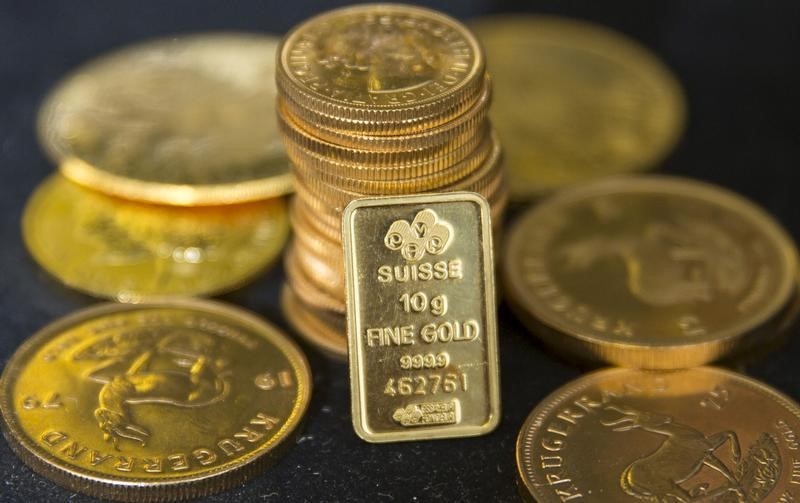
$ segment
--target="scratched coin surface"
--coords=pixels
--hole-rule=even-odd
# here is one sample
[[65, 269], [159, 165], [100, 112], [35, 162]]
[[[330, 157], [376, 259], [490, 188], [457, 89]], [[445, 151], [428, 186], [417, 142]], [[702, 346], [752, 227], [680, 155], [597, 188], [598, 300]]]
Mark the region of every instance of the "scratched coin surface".
[[63, 80], [44, 102], [39, 113], [39, 135], [44, 148], [66, 176], [79, 183], [120, 197], [164, 204], [185, 205], [225, 204], [273, 197], [291, 191], [291, 176], [275, 118], [274, 62], [278, 38], [244, 33], [221, 33], [175, 37], [147, 42], [105, 55], [79, 68]]
[[66, 487], [100, 497], [129, 501], [164, 501], [198, 497], [236, 485], [266, 467], [287, 445], [306, 409], [310, 394], [310, 371], [303, 354], [279, 330], [243, 310], [215, 302], [196, 300], [175, 300], [144, 304], [106, 304], [86, 309], [50, 324], [25, 342], [7, 363], [0, 381], [0, 407], [3, 431], [10, 446], [32, 469]]
[[594, 182], [556, 194], [522, 215], [514, 225], [505, 244], [503, 266], [508, 300], [522, 319], [548, 344], [577, 356], [627, 366], [654, 368], [678, 368], [703, 364], [760, 342], [792, 297], [797, 271], [797, 251], [790, 237], [771, 216], [751, 202], [722, 188], [692, 180], [660, 176], [639, 176]]
[[336, 9], [309, 19], [289, 32], [280, 44], [276, 73], [278, 87], [287, 105], [300, 119], [330, 130], [383, 135], [416, 132], [444, 123], [465, 111], [477, 100], [484, 83], [484, 58], [477, 40], [461, 23], [441, 13], [420, 7], [395, 4], [370, 4]]
[[602, 370], [582, 377], [562, 387], [546, 398], [533, 410], [520, 431], [516, 448], [518, 470], [523, 494], [539, 503], [588, 502], [619, 503], [649, 502], [788, 503], [800, 499], [800, 409], [794, 401], [763, 384], [737, 373], [708, 367], [666, 372], [625, 369]]
[[680, 86], [672, 73], [656, 56], [635, 41], [601, 26], [556, 17], [515, 15], [481, 18], [470, 24], [485, 48], [489, 73], [493, 76], [495, 91], [490, 116], [504, 147], [512, 197], [518, 200], [528, 199], [567, 185], [602, 176], [652, 167], [665, 157], [675, 144], [683, 130], [686, 104]]
[[22, 226], [24, 241], [31, 254], [42, 267], [63, 283], [89, 294], [127, 302], [163, 295], [204, 295], [231, 290], [252, 279], [278, 258], [288, 237], [288, 215], [283, 199], [275, 199], [227, 206], [189, 208], [151, 205], [119, 199], [84, 188], [56, 174], [46, 180], [32, 195], [24, 211]]
[[383, 442], [469, 436], [485, 434], [494, 429], [500, 418], [499, 378], [492, 239], [489, 204], [475, 193], [457, 193], [360, 199], [347, 206], [343, 218], [343, 236], [347, 292], [347, 324], [353, 419], [355, 432], [366, 441]]

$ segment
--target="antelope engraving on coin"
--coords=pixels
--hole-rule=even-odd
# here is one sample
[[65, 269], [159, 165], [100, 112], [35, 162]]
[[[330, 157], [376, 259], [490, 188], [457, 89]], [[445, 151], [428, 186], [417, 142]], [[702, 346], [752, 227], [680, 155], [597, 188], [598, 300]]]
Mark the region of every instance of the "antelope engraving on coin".
[[[702, 502], [727, 503], [746, 503], [762, 501], [777, 483], [780, 472], [781, 461], [776, 442], [769, 434], [763, 433], [743, 459], [737, 434], [731, 429], [707, 435], [691, 426], [676, 422], [673, 417], [655, 412], [639, 410], [633, 408], [610, 405], [604, 409], [622, 414], [618, 418], [601, 423], [617, 432], [625, 432], [638, 429], [665, 437], [655, 451], [643, 455], [629, 464], [620, 475], [620, 486], [624, 492], [638, 499], [655, 503], [679, 503]], [[710, 482], [703, 480], [704, 467], [721, 474], [725, 481], [722, 485], [712, 488]], [[726, 443], [735, 466], [731, 468], [716, 454]], [[688, 482], [691, 486], [688, 490], [681, 485]]]
[[739, 245], [719, 227], [693, 219], [671, 221], [656, 221], [648, 224], [640, 234], [598, 235], [586, 237], [566, 245], [561, 253], [570, 269], [582, 270], [602, 260], [618, 258], [625, 263], [628, 289], [633, 296], [646, 304], [657, 307], [671, 306], [688, 302], [711, 302], [719, 295], [735, 296], [741, 293], [748, 284], [750, 276], [746, 255]]
[[102, 384], [94, 414], [104, 439], [118, 449], [120, 440], [127, 439], [145, 445], [151, 433], [145, 428], [137, 423], [130, 407], [136, 404], [158, 404], [188, 408], [204, 407], [224, 399], [229, 394], [229, 362], [215, 354], [215, 341], [213, 337], [190, 329], [177, 329], [165, 333], [149, 330], [141, 332], [124, 332], [104, 337], [77, 351], [72, 358], [77, 361], [99, 361], [100, 363], [86, 374], [87, 379]]

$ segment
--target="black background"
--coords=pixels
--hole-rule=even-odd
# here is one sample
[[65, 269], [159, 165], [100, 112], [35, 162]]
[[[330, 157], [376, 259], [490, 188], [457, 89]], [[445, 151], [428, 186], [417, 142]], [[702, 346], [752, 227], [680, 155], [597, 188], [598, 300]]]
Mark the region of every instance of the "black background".
[[[679, 146], [662, 167], [662, 171], [696, 177], [721, 184], [755, 199], [780, 219], [796, 239], [800, 239], [798, 196], [800, 61], [800, 2], [773, 2], [674, 1], [587, 1], [529, 2], [522, 8], [511, 2], [431, 2], [427, 4], [463, 19], [480, 14], [518, 9], [567, 15], [599, 22], [630, 35], [660, 54], [682, 81], [689, 101], [689, 126]], [[20, 237], [19, 221], [25, 200], [37, 184], [54, 169], [38, 148], [34, 133], [35, 112], [42, 97], [61, 76], [94, 55], [149, 37], [208, 30], [245, 30], [281, 33], [311, 14], [340, 4], [294, 0], [279, 2], [163, 1], [18, 1], [0, 0], [0, 288], [0, 361], [5, 362], [23, 340], [47, 322], [98, 301], [67, 290], [43, 273], [26, 253]], [[304, 428], [295, 445], [277, 465], [240, 488], [212, 497], [207, 501], [516, 501], [514, 446], [517, 432], [528, 412], [549, 392], [582, 371], [543, 350], [502, 305], [500, 319], [503, 414], [501, 426], [490, 435], [471, 439], [371, 445], [358, 439], [351, 428], [347, 368], [304, 345], [314, 372], [314, 393]], [[0, 440], [0, 501], [92, 501], [64, 490], [30, 472]], [[800, 399], [797, 364], [800, 353], [800, 339], [793, 337], [781, 349], [746, 367], [748, 373]], [[278, 305], [278, 291], [284, 275], [279, 266], [244, 290], [223, 297], [286, 327]]]

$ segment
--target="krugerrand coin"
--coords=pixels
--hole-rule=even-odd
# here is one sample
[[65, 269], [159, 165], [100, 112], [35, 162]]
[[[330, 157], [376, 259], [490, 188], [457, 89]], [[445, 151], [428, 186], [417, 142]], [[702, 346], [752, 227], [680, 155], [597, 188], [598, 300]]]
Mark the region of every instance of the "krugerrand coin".
[[601, 26], [557, 17], [513, 15], [477, 19], [471, 25], [483, 45], [495, 87], [494, 100], [490, 116], [504, 146], [512, 198], [518, 200], [529, 199], [563, 186], [601, 176], [653, 167], [666, 156], [683, 131], [686, 106], [682, 91], [675, 77], [656, 56], [633, 40]]
[[516, 450], [520, 490], [524, 498], [540, 503], [587, 502], [617, 503], [654, 502], [782, 503], [796, 501], [800, 494], [799, 448], [800, 410], [796, 402], [763, 384], [739, 374], [709, 367], [675, 371], [646, 371], [630, 369], [608, 369], [586, 375], [562, 387], [546, 398], [533, 410], [520, 431]]
[[275, 117], [274, 61], [278, 40], [273, 37], [242, 33], [219, 33], [175, 37], [142, 43], [101, 57], [81, 67], [66, 78], [46, 99], [39, 112], [39, 135], [44, 148], [66, 176], [76, 182], [113, 195], [155, 203], [178, 205], [217, 205], [275, 197], [291, 191], [291, 176]]
[[354, 430], [362, 439], [372, 442], [423, 440], [481, 435], [493, 431], [500, 419], [499, 379], [492, 237], [489, 204], [476, 193], [456, 193], [359, 199], [349, 204], [343, 216], [343, 237], [347, 291], [347, 327]]
[[204, 295], [231, 290], [252, 279], [278, 258], [288, 237], [288, 218], [285, 202], [277, 199], [217, 207], [188, 208], [152, 205], [120, 199], [93, 191], [73, 183], [58, 174], [43, 182], [27, 202], [22, 221], [23, 237], [28, 250], [40, 265], [60, 281], [88, 294], [129, 302], [165, 295]]
[[70, 489], [98, 497], [127, 501], [173, 501], [198, 497], [229, 488], [259, 473], [287, 448], [308, 405], [311, 383], [309, 368], [303, 354], [277, 329], [247, 312], [215, 302], [196, 300], [166, 300], [143, 304], [105, 304], [80, 311], [47, 326], [24, 343], [7, 363], [0, 381], [0, 407], [3, 431], [10, 446], [33, 470]]
[[598, 181], [558, 193], [518, 217], [505, 242], [503, 268], [507, 299], [516, 312], [543, 340], [557, 350], [582, 358], [645, 368], [679, 368], [699, 365], [765, 342], [776, 329], [783, 311], [794, 293], [798, 253], [790, 237], [771, 216], [751, 202], [727, 190], [698, 181], [662, 176], [641, 176]]

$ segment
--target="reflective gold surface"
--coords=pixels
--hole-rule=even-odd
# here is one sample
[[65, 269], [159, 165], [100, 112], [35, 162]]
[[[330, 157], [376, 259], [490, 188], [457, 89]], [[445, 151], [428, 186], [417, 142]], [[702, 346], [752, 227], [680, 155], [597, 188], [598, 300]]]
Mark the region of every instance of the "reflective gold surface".
[[3, 430], [11, 448], [34, 470], [74, 490], [97, 496], [129, 501], [164, 501], [197, 497], [231, 487], [252, 476], [274, 459], [277, 447], [285, 447], [307, 408], [311, 384], [309, 368], [301, 352], [278, 330], [245, 311], [218, 303], [195, 300], [167, 300], [141, 305], [107, 304], [86, 309], [45, 327], [21, 346], [6, 366], [0, 381], [0, 406]]
[[29, 251], [41, 266], [65, 284], [90, 294], [125, 301], [137, 301], [148, 297], [168, 295], [202, 295], [230, 290], [250, 280], [278, 258], [288, 237], [288, 221], [285, 203], [279, 199], [221, 207], [184, 208], [143, 204], [114, 198], [84, 188], [56, 175], [46, 180], [32, 195], [25, 209], [22, 222], [23, 236]]
[[39, 113], [39, 132], [42, 145], [68, 178], [82, 184], [120, 197], [164, 204], [189, 205], [225, 204], [273, 197], [291, 191], [291, 175], [275, 119], [274, 57], [278, 42], [276, 38], [250, 34], [230, 34], [197, 35], [150, 41], [106, 55], [78, 69], [64, 80], [46, 99]]
[[546, 398], [533, 410], [520, 431], [517, 443], [517, 464], [523, 492], [540, 503], [574, 501], [594, 501], [606, 503], [623, 503], [636, 501], [746, 503], [795, 501], [800, 495], [798, 484], [798, 434], [800, 430], [800, 409], [794, 401], [756, 381], [738, 374], [713, 368], [697, 368], [689, 370], [662, 372], [616, 369], [604, 370], [584, 376], [564, 386]]
[[763, 210], [736, 194], [698, 181], [670, 177], [644, 176], [604, 180], [561, 192], [529, 210], [516, 221], [504, 244], [503, 270], [508, 301], [547, 343], [563, 352], [622, 365], [655, 368], [687, 367], [705, 363], [760, 341], [757, 330], [778, 315], [793, 295], [797, 268], [797, 250], [787, 233]]
[[671, 150], [683, 130], [686, 104], [681, 89], [674, 76], [656, 56], [633, 40], [601, 26], [557, 17], [515, 15], [480, 18], [471, 23], [486, 52], [487, 64], [496, 88], [490, 115], [505, 149], [513, 199], [527, 199], [566, 185], [585, 181], [591, 178], [653, 167]]
[[288, 285], [284, 285], [281, 291], [281, 306], [283, 313], [287, 320], [301, 337], [326, 354], [339, 361], [347, 361], [347, 337], [344, 317], [339, 313], [315, 308], [302, 301]]
[[473, 35], [454, 19], [437, 12], [419, 7], [396, 4], [371, 4], [362, 6], [352, 6], [329, 11], [307, 20], [289, 32], [280, 45], [276, 71], [278, 86], [288, 105], [297, 116], [324, 129], [351, 131], [364, 134], [400, 134], [417, 131], [443, 123], [466, 110], [476, 100], [484, 78], [483, 54]]
[[484, 434], [494, 429], [500, 418], [499, 377], [491, 226], [488, 203], [476, 194], [456, 193], [354, 200], [345, 210], [343, 224], [347, 294], [349, 355], [352, 397], [353, 425], [359, 436], [371, 442], [430, 439]]

